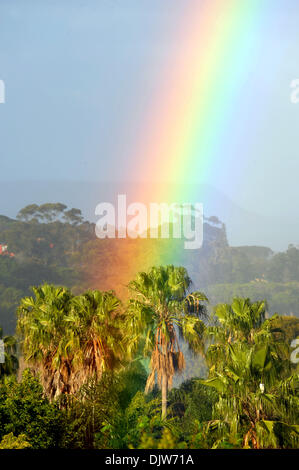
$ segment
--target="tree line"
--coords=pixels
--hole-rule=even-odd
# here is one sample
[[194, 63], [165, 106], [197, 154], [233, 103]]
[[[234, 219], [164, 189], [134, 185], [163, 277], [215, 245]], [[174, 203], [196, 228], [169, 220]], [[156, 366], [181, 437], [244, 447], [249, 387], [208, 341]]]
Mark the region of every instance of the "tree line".
[[[186, 267], [192, 278], [195, 288], [202, 288], [208, 293], [212, 303], [230, 302], [234, 296], [248, 296], [255, 301], [267, 298], [270, 312], [274, 313], [299, 315], [298, 307], [299, 303], [299, 248], [291, 245], [284, 253], [274, 253], [268, 247], [230, 247], [227, 242], [224, 225], [212, 217], [204, 220], [204, 246], [195, 253], [184, 250], [180, 240], [156, 240], [148, 239], [100, 240], [96, 238], [93, 224], [85, 220], [80, 210], [75, 208], [68, 209], [64, 203], [46, 203], [40, 205], [32, 204], [20, 210], [16, 221], [0, 215], [0, 243], [8, 245], [8, 251], [15, 253], [13, 258], [0, 254], [0, 303], [1, 321], [4, 331], [8, 334], [14, 333], [16, 324], [15, 310], [21, 298], [30, 294], [30, 286], [39, 285], [45, 282], [68, 287], [78, 294], [89, 288], [105, 290], [115, 289], [119, 297], [123, 298], [127, 293], [126, 289], [121, 289], [121, 284], [125, 284], [141, 270], [150, 268], [151, 264], [173, 264]], [[127, 259], [133, 256], [136, 262], [136, 272], [129, 272]], [[127, 278], [121, 283], [114, 279], [118, 271], [127, 272]], [[99, 259], [102, 266], [99, 270]]]
[[[121, 302], [113, 291], [89, 290], [76, 296], [67, 288], [46, 284], [33, 288], [33, 295], [24, 297], [20, 302], [17, 315], [17, 339], [22, 352], [23, 378], [19, 381], [13, 376], [16, 369], [15, 338], [5, 338], [6, 360], [1, 370], [0, 401], [0, 447], [13, 447], [154, 448], [294, 448], [299, 444], [298, 414], [299, 410], [299, 380], [297, 364], [291, 361], [290, 330], [284, 327], [283, 317], [266, 318], [267, 304], [264, 300], [252, 302], [247, 298], [236, 298], [230, 303], [219, 304], [213, 309], [208, 310], [208, 299], [202, 291], [192, 290], [192, 283], [186, 268], [166, 265], [139, 272], [128, 285], [129, 296], [126, 302]], [[183, 372], [188, 359], [181, 348], [183, 341], [193, 352], [195, 359], [203, 358], [206, 365], [206, 375], [182, 383], [179, 388], [172, 388], [174, 376]], [[30, 401], [20, 398], [23, 389], [29, 390]], [[49, 432], [38, 434], [38, 430], [44, 423]]]

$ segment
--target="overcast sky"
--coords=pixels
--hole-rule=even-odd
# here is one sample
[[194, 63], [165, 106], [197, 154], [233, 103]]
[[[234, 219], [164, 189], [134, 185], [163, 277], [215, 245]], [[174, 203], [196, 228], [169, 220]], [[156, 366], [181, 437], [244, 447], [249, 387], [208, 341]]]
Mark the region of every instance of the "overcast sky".
[[[125, 169], [134, 148], [136, 137], [141, 131], [144, 116], [159, 88], [159, 72], [176, 47], [176, 27], [190, 2], [182, 0], [42, 0], [0, 0], [0, 77], [6, 84], [6, 104], [0, 104], [0, 144], [1, 166], [0, 181], [28, 179], [33, 180], [111, 180], [142, 179], [142, 175], [132, 175]], [[290, 102], [290, 82], [299, 76], [299, 2], [295, 0], [259, 0], [265, 4], [268, 20], [261, 25], [257, 67], [247, 81], [244, 90], [244, 100], [248, 99], [248, 117], [257, 121], [256, 134], [246, 134], [246, 120], [242, 123], [244, 144], [242, 153], [235, 156], [237, 165], [242, 166], [242, 160], [247, 163], [241, 186], [227, 176], [216, 183], [218, 189], [243, 208], [262, 214], [273, 215], [279, 213], [298, 217], [299, 131], [299, 106]], [[223, 162], [228, 150], [223, 147]], [[214, 185], [213, 178], [205, 184]]]

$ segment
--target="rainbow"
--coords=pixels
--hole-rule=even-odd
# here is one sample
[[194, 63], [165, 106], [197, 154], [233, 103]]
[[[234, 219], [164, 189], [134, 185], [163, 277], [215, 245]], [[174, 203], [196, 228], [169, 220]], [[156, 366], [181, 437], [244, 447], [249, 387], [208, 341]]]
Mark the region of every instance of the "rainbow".
[[161, 92], [155, 97], [153, 106], [145, 120], [144, 132], [140, 136], [134, 162], [139, 162], [138, 175], [142, 172], [149, 184], [155, 181], [180, 183], [206, 181], [216, 172], [221, 172], [224, 164], [232, 167], [231, 162], [221, 162], [221, 148], [225, 138], [233, 139], [231, 126], [237, 124], [231, 121], [231, 114], [244, 99], [244, 81], [249, 76], [255, 64], [259, 28], [265, 8], [261, 5], [267, 3], [259, 0], [210, 0], [202, 1], [196, 0], [186, 2], [186, 13], [182, 20], [179, 35], [180, 48], [168, 64], [169, 73], [161, 78]]
[[[202, 202], [194, 192], [194, 183], [228, 176], [227, 168], [236, 178], [233, 161], [223, 161], [222, 148], [229, 139], [242, 150], [242, 141], [236, 133], [238, 112], [244, 113], [243, 103], [246, 82], [256, 64], [261, 26], [265, 20], [267, 0], [188, 0], [176, 35], [178, 47], [160, 76], [160, 91], [152, 100], [152, 107], [145, 113], [142, 131], [136, 140], [136, 147], [132, 152], [132, 173], [144, 175], [143, 182], [134, 195], [135, 201], [147, 202]], [[115, 240], [119, 281], [123, 286], [129, 276], [155, 262], [163, 263], [169, 256], [164, 254], [165, 244], [149, 249], [148, 259], [144, 259], [143, 250], [138, 248], [126, 251], [122, 249], [122, 242]]]

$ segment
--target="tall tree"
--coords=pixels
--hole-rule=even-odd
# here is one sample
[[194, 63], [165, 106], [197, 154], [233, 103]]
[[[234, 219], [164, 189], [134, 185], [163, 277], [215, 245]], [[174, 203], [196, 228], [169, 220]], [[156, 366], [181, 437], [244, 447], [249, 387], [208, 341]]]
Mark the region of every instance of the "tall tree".
[[[289, 345], [284, 342], [284, 333], [276, 328], [271, 328], [271, 322], [265, 321], [266, 302], [262, 301], [251, 303], [249, 299], [235, 298], [231, 305], [227, 304], [218, 305], [215, 310], [218, 321], [216, 326], [206, 328], [205, 334], [210, 338], [210, 344], [206, 352], [206, 358], [210, 370], [208, 380], [200, 382], [216, 389], [219, 393], [219, 399], [215, 406], [214, 413], [214, 420], [210, 424], [213, 428], [217, 428], [220, 433], [219, 440], [215, 445], [221, 445], [222, 440], [227, 436], [234, 441], [238, 435], [242, 438], [242, 446], [258, 448], [269, 442], [266, 438], [266, 432], [272, 425], [274, 421], [280, 422], [294, 439], [297, 432], [294, 419], [298, 405], [292, 396], [286, 398], [284, 405], [279, 390], [292, 372]], [[260, 437], [264, 429], [263, 439]], [[271, 437], [273, 441], [273, 432]]]
[[21, 338], [21, 344], [24, 356], [25, 362], [37, 369], [41, 374], [42, 383], [48, 396], [52, 398], [61, 393], [68, 393], [72, 391], [72, 384], [71, 380], [72, 370], [72, 357], [68, 353], [67, 346], [67, 322], [66, 320], [72, 295], [68, 289], [46, 284], [40, 287], [33, 287], [34, 297], [26, 297], [22, 299], [18, 312], [18, 317], [17, 330]]
[[39, 216], [47, 222], [51, 222], [58, 218], [64, 211], [67, 207], [67, 206], [61, 203], [46, 203], [39, 206]]
[[264, 323], [267, 307], [266, 301], [251, 302], [249, 298], [234, 298], [232, 304], [221, 304], [217, 305], [214, 311], [217, 319], [219, 327], [209, 330], [213, 333], [217, 332], [225, 335], [225, 337], [229, 343], [237, 339], [252, 341], [255, 332]]
[[45, 284], [33, 290], [35, 297], [27, 297], [22, 299], [18, 312], [18, 331], [22, 339], [22, 347], [25, 361], [38, 370], [41, 374], [43, 385], [48, 396], [52, 399], [60, 395], [73, 393], [91, 376], [98, 381], [105, 370], [113, 370], [120, 365], [124, 350], [123, 343], [122, 316], [119, 311], [120, 302], [112, 292], [89, 291], [75, 298], [68, 289]]
[[80, 209], [73, 208], [63, 213], [65, 214], [64, 215], [63, 218], [65, 221], [65, 222], [73, 225], [77, 225], [83, 222], [83, 218], [82, 213]]
[[19, 211], [17, 215], [17, 219], [22, 220], [27, 222], [28, 221], [33, 218], [38, 218], [39, 216], [39, 206], [36, 204], [31, 204], [26, 206]]
[[206, 296], [200, 292], [187, 293], [192, 283], [185, 268], [170, 265], [165, 267], [153, 267], [147, 273], [143, 272], [139, 273], [134, 281], [130, 282], [129, 286], [132, 296], [129, 304], [128, 329], [131, 333], [132, 337], [131, 345], [133, 348], [142, 341], [143, 354], [150, 357], [150, 371], [146, 386], [146, 392], [152, 389], [156, 381], [162, 390], [162, 418], [166, 418], [167, 410], [167, 391], [171, 387], [174, 374], [183, 370], [185, 366], [185, 360], [179, 344], [179, 335], [183, 336], [191, 348], [198, 352], [202, 346], [202, 335], [204, 328], [204, 324], [200, 318], [206, 316], [206, 308], [204, 304], [207, 300]]
[[121, 361], [124, 355], [123, 339], [124, 341], [123, 315], [120, 311], [120, 301], [112, 291], [102, 292], [98, 290], [89, 291], [72, 299], [70, 313], [67, 320], [69, 327], [68, 336], [69, 340], [67, 346], [73, 357], [73, 363], [74, 363], [78, 374], [83, 376], [83, 380], [94, 376], [97, 380], [101, 378], [103, 372], [113, 370], [121, 365]]

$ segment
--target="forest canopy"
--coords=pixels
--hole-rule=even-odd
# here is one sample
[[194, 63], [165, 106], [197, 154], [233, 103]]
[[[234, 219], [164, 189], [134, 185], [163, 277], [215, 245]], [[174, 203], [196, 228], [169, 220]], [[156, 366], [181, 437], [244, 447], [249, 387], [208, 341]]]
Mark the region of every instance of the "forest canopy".
[[[157, 241], [148, 239], [101, 240], [96, 237], [94, 224], [84, 220], [80, 209], [73, 208], [69, 209], [62, 203], [46, 203], [41, 205], [33, 204], [29, 205], [20, 210], [16, 220], [0, 215], [0, 244], [7, 246], [7, 252], [0, 254], [0, 312], [2, 325], [6, 333], [13, 333], [16, 321], [15, 314], [16, 307], [21, 297], [30, 293], [30, 287], [48, 282], [73, 288], [76, 293], [87, 288], [114, 289], [115, 267], [122, 268], [130, 251], [138, 260], [134, 274], [139, 270], [150, 266], [149, 259], [155, 264], [162, 262], [155, 254]], [[234, 296], [247, 294], [254, 300], [268, 298], [269, 312], [299, 316], [299, 249], [291, 244], [285, 252], [273, 253], [270, 248], [254, 246], [230, 247], [227, 241], [225, 227], [216, 217], [205, 218], [203, 247], [194, 255], [183, 249], [180, 241], [171, 239], [162, 241], [164, 255], [163, 264], [172, 263], [185, 266], [192, 278], [195, 288], [206, 288], [213, 303], [228, 301]], [[128, 275], [127, 283], [132, 276]]]
[[[68, 209], [62, 202], [39, 205], [33, 204], [21, 209], [16, 220], [0, 216], [0, 325], [0, 338], [4, 346], [4, 361], [0, 366], [0, 448], [120, 448], [297, 448], [299, 442], [298, 371], [296, 342], [299, 335], [299, 249], [291, 245], [284, 253], [274, 253], [267, 247], [229, 247], [224, 224], [214, 217], [204, 220], [204, 246], [194, 254], [183, 250], [180, 240], [123, 239], [97, 239], [93, 224], [84, 220], [80, 209]], [[134, 270], [128, 268], [126, 261], [135, 256]], [[157, 243], [163, 244], [163, 258], [157, 248]]]

